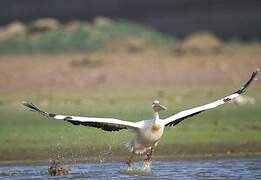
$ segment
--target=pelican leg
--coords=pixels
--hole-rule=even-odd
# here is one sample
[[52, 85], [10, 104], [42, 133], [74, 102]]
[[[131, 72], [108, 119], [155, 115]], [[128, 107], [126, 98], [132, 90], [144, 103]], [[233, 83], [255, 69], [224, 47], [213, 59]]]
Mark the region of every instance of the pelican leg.
[[131, 163], [132, 163], [135, 156], [135, 155], [134, 151], [129, 157], [127, 162], [125, 163], [129, 166], [127, 167], [131, 167]]
[[152, 158], [155, 148], [153, 145], [150, 150], [146, 153], [146, 158], [145, 156], [144, 162], [149, 162], [153, 159]]

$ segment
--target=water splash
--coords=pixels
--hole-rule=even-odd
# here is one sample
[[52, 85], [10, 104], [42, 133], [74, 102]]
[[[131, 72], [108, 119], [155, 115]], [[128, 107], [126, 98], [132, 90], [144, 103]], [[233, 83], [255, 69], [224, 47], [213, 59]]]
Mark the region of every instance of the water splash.
[[141, 167], [128, 167], [126, 171], [123, 172], [129, 175], [135, 175], [146, 176], [151, 175], [151, 161], [146, 161], [146, 163], [145, 161]]
[[150, 173], [151, 171], [151, 161], [146, 161], [145, 163], [144, 161], [142, 168], [141, 169], [146, 172]]

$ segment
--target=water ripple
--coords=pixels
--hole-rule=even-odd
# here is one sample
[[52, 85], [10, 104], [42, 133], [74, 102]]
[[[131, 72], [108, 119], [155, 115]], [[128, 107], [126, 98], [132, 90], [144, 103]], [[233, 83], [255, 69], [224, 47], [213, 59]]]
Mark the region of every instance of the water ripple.
[[[242, 179], [261, 179], [261, 159], [238, 159], [236, 160], [199, 160], [177, 161], [154, 161], [151, 167], [151, 172], [147, 173], [143, 173], [138, 171], [128, 172], [124, 163], [79, 164], [71, 165], [70, 170], [70, 175], [61, 177], [52, 177], [47, 174], [47, 166], [20, 166], [0, 166], [0, 180], [5, 179], [17, 180], [34, 179], [104, 179], [167, 179], [174, 179], [178, 180], [185, 179], [221, 179], [219, 180], [227, 179], [231, 180]], [[140, 163], [135, 164], [136, 168], [140, 166]]]

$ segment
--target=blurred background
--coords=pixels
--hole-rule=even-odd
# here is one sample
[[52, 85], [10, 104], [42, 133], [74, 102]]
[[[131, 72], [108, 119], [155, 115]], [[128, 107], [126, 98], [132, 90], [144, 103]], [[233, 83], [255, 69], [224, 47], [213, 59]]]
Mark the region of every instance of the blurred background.
[[159, 2], [155, 0], [132, 1], [128, 0], [111, 0], [109, 3], [105, 0], [68, 0], [65, 2], [62, 0], [53, 0], [41, 1], [27, 0], [23, 1], [11, 0], [2, 0], [0, 24], [4, 25], [17, 20], [27, 23], [43, 17], [51, 17], [65, 23], [74, 20], [91, 21], [98, 16], [104, 16], [115, 20], [122, 19], [133, 21], [150, 26], [164, 33], [168, 33], [177, 37], [183, 37], [191, 33], [204, 30], [210, 31], [221, 37], [226, 39], [237, 38], [251, 40], [256, 39], [260, 39], [260, 34], [261, 26], [259, 21], [260, 17], [261, 2], [257, 0], [250, 0], [246, 2], [243, 0], [232, 0], [228, 1], [222, 0], [167, 0], [163, 2]]
[[[2, 0], [0, 9], [0, 161], [36, 161], [51, 158], [63, 158], [72, 162], [83, 160], [112, 160], [125, 158], [127, 154], [124, 144], [129, 141], [132, 135], [126, 131], [116, 133], [102, 132], [93, 128], [79, 127], [68, 124], [49, 120], [24, 110], [21, 104], [22, 100], [31, 101], [48, 111], [62, 114], [103, 117], [112, 117], [133, 121], [152, 118], [151, 104], [156, 98], [169, 109], [161, 114], [162, 119], [181, 110], [207, 103], [229, 94], [238, 89], [260, 65], [261, 47], [261, 2], [257, 0], [244, 1], [240, 0], [168, 0], [164, 1], [148, 0], [139, 1], [121, 0], [47, 0], [43, 1], [29, 0]], [[260, 80], [253, 83], [246, 95], [232, 103], [185, 121], [176, 127], [167, 129], [157, 152], [159, 156], [168, 154], [176, 158], [184, 155], [221, 154], [228, 156], [239, 155], [253, 155], [261, 152], [261, 102], [261, 85]]]

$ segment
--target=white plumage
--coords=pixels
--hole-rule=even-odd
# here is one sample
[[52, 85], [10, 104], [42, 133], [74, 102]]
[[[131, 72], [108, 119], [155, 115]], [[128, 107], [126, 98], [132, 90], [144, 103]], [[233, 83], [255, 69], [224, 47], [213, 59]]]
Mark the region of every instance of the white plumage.
[[132, 122], [111, 118], [82, 117], [76, 116], [58, 115], [46, 112], [41, 110], [33, 104], [26, 102], [22, 103], [31, 110], [39, 113], [47, 117], [50, 117], [57, 120], [63, 120], [71, 123], [75, 125], [80, 125], [89, 126], [102, 129], [108, 131], [118, 131], [122, 129], [129, 129], [133, 131], [136, 136], [132, 142], [128, 145], [128, 149], [132, 152], [132, 154], [127, 162], [129, 167], [135, 154], [141, 154], [146, 152], [148, 154], [144, 161], [150, 161], [154, 150], [163, 134], [165, 127], [172, 126], [176, 125], [185, 119], [193, 116], [207, 110], [212, 109], [236, 98], [246, 91], [246, 89], [255, 78], [258, 73], [259, 69], [257, 69], [250, 78], [239, 90], [232, 94], [221, 99], [205, 105], [182, 111], [171, 116], [165, 119], [159, 119], [159, 111], [166, 110], [166, 107], [162, 106], [159, 101], [155, 100], [152, 104], [154, 118], [151, 120], [147, 120], [136, 122]]

